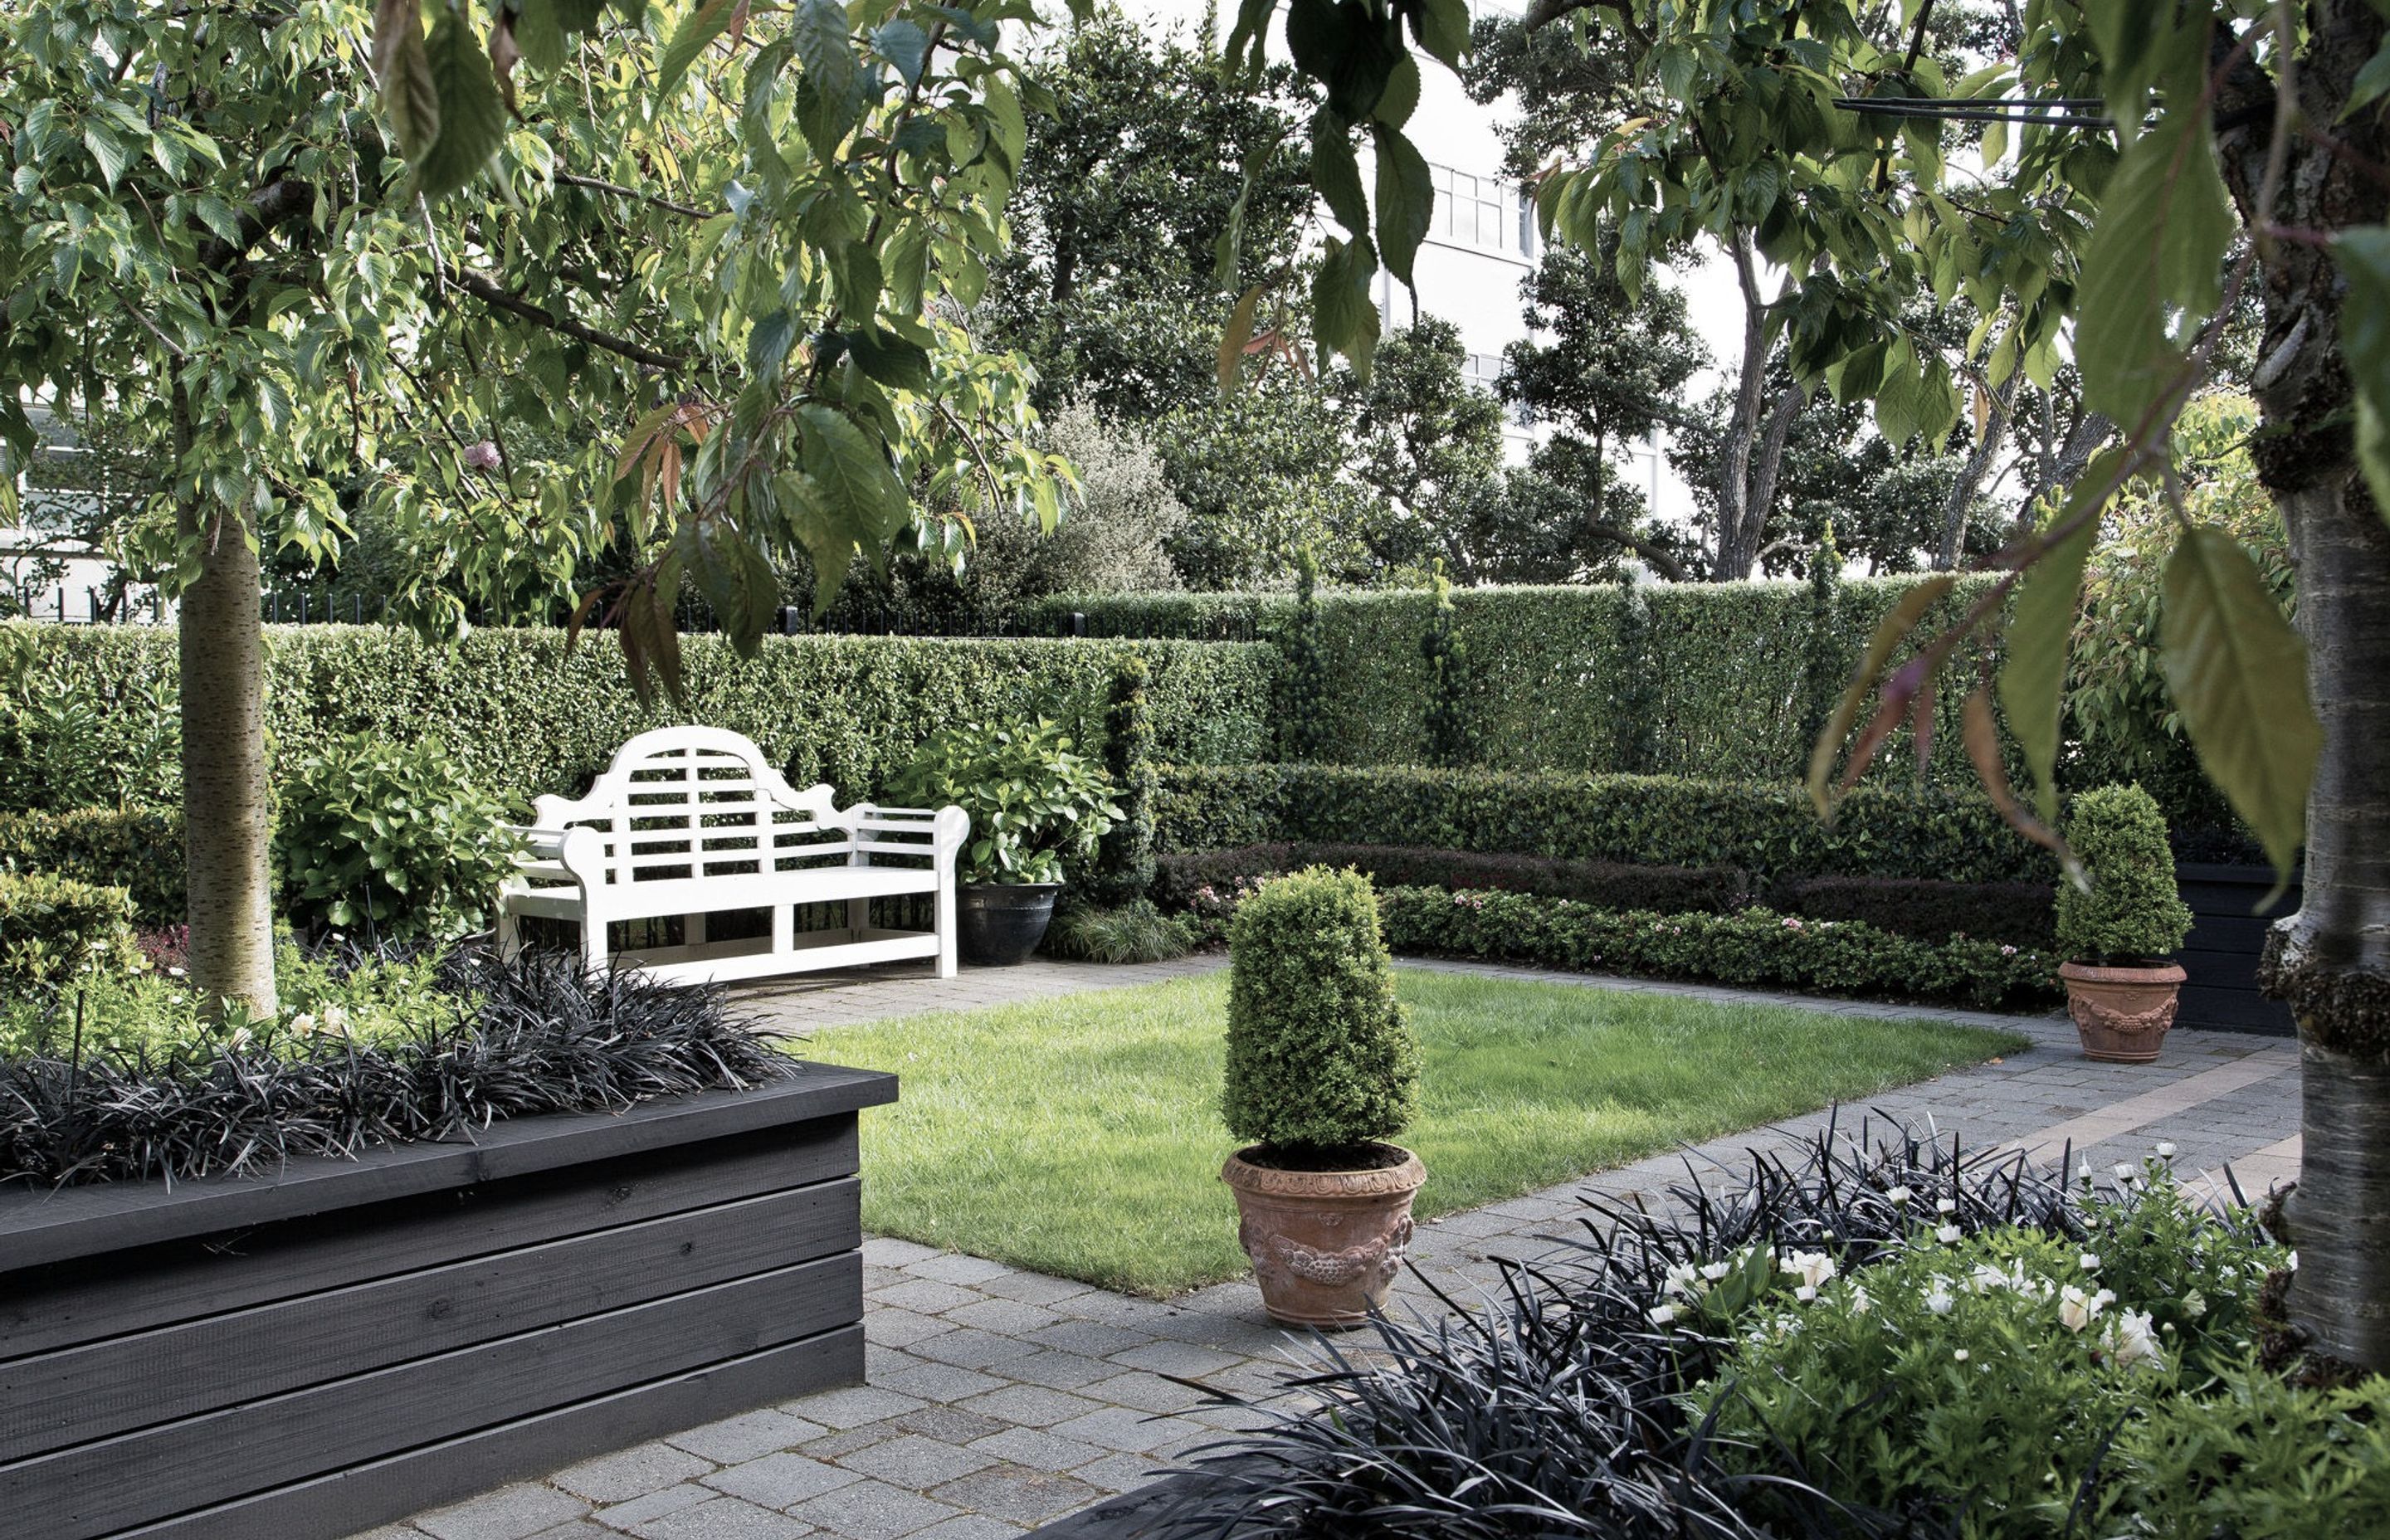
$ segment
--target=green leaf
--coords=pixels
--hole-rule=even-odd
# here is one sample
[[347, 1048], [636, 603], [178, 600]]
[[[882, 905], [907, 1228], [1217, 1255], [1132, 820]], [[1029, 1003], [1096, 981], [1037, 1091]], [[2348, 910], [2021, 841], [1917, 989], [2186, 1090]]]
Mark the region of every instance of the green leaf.
[[1357, 160], [1344, 119], [1332, 109], [1322, 106], [1312, 116], [1311, 162], [1313, 186], [1338, 222], [1351, 234], [1366, 235], [1369, 228], [1369, 210]]
[[1376, 150], [1377, 238], [1381, 255], [1388, 272], [1407, 286], [1413, 283], [1413, 258], [1430, 228], [1434, 193], [1429, 164], [1410, 140], [1397, 130], [1379, 125], [1373, 129]]
[[1457, 70], [1471, 49], [1471, 19], [1467, 0], [1424, 0], [1411, 19], [1416, 40], [1433, 57]]
[[1410, 120], [1420, 102], [1422, 83], [1420, 72], [1415, 58], [1406, 53], [1389, 75], [1385, 88], [1371, 114], [1372, 122], [1399, 130]]
[[800, 128], [815, 151], [825, 159], [832, 159], [861, 111], [861, 67], [854, 49], [844, 8], [835, 0], [800, 0], [790, 13], [790, 32], [803, 72], [798, 101]]
[[525, 63], [543, 73], [561, 68], [568, 56], [566, 21], [557, 0], [524, 0], [514, 18], [512, 33]]
[[[2088, 556], [2098, 535], [2099, 518], [2086, 517], [2082, 527], [2047, 552], [2024, 574], [2006, 635], [2006, 657], [1997, 683], [2002, 708], [2032, 776], [2037, 808], [2045, 825], [2056, 819], [2055, 769], [2068, 651]], [[2116, 448], [2095, 457], [2078, 481], [2062, 518], [2077, 517], [2103, 500], [2127, 452]]]
[[202, 193], [194, 202], [194, 211], [210, 230], [225, 241], [238, 245], [242, 239], [242, 227], [238, 212], [222, 199], [212, 194]]
[[97, 122], [86, 123], [83, 136], [84, 143], [97, 163], [104, 184], [112, 191], [132, 157], [134, 149], [118, 138], [115, 134]]
[[849, 351], [866, 376], [885, 387], [923, 395], [931, 393], [933, 384], [930, 355], [925, 348], [874, 327], [859, 327], [846, 335]]
[[2185, 109], [2169, 113], [2128, 147], [2107, 185], [2100, 217], [2081, 264], [2075, 354], [2084, 374], [2086, 404], [2132, 431], [2178, 376], [2186, 355], [2168, 335], [2169, 306], [2179, 310], [2186, 328], [2206, 319], [2220, 300], [2222, 259], [2236, 228], [2202, 114]]
[[2249, 554], [2224, 530], [2201, 526], [2186, 533], [2164, 569], [2160, 669], [2206, 773], [2259, 836], [2280, 877], [2290, 871], [2304, 833], [2306, 802], [2323, 737], [2308, 696], [2306, 645], [2284, 616]]
[[1248, 288], [1239, 300], [1224, 330], [1217, 353], [1216, 377], [1219, 389], [1224, 392], [1233, 391], [1239, 382], [1244, 353], [1253, 334], [1258, 303], [1263, 296], [1265, 285], [1256, 284]]
[[659, 96], [670, 96], [707, 45], [726, 30], [733, 13], [736, 0], [709, 0], [687, 15], [663, 51], [659, 63], [657, 93]]
[[710, 519], [684, 523], [675, 533], [675, 547], [703, 597], [712, 607], [732, 647], [743, 657], [752, 658], [777, 612], [780, 589], [777, 572], [765, 554], [725, 520]]
[[2385, 43], [2358, 72], [2352, 83], [2348, 100], [2341, 115], [2343, 121], [2346, 121], [2390, 92], [2390, 43]]
[[1341, 353], [1366, 376], [1379, 335], [1380, 315], [1368, 289], [1376, 269], [1375, 256], [1366, 237], [1357, 236], [1349, 243], [1328, 237], [1313, 287], [1315, 339], [1323, 352]]
[[412, 160], [413, 174], [423, 196], [434, 199], [460, 187], [476, 176], [503, 140], [508, 118], [487, 56], [479, 40], [458, 12], [444, 12], [424, 46], [430, 78], [439, 104], [439, 135], [425, 152]]
[[371, 61], [383, 108], [403, 153], [411, 159], [422, 155], [439, 136], [440, 103], [426, 54], [419, 0], [378, 0]]
[[820, 488], [827, 514], [849, 529], [853, 540], [868, 551], [877, 551], [910, 520], [910, 499], [879, 445], [850, 419], [828, 405], [813, 402], [799, 408], [798, 417], [803, 431], [802, 463], [806, 475]]
[[799, 329], [799, 318], [788, 311], [777, 311], [755, 319], [748, 338], [747, 361], [750, 374], [758, 378], [767, 378], [777, 374], [785, 361]]
[[2350, 290], [2340, 313], [2340, 344], [2358, 393], [2357, 447], [2365, 477], [2381, 517], [2390, 521], [2390, 228], [2371, 226], [2341, 232], [2333, 240], [2331, 252]]
[[926, 64], [929, 49], [929, 38], [921, 27], [908, 20], [897, 19], [884, 23], [870, 33], [874, 49], [893, 65], [908, 89], [918, 84]]

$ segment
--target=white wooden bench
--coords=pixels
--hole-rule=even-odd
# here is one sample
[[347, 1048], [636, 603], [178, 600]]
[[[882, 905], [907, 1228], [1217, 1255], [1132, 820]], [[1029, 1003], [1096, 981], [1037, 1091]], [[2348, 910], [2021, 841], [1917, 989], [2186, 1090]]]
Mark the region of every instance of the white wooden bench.
[[[900, 809], [860, 803], [840, 811], [827, 784], [794, 791], [751, 740], [730, 731], [688, 725], [643, 733], [623, 745], [585, 797], [540, 796], [514, 874], [501, 891], [497, 941], [503, 954], [513, 955], [526, 917], [578, 922], [582, 955], [589, 967], [634, 968], [668, 983], [708, 982], [934, 956], [941, 978], [957, 973], [955, 860], [970, 827], [961, 808]], [[926, 931], [873, 925], [872, 900], [932, 895], [935, 925]], [[678, 918], [681, 942], [609, 951], [609, 925]], [[729, 911], [767, 911], [769, 935], [734, 940], [710, 940], [707, 917]], [[797, 922], [803, 906], [844, 904], [843, 923], [803, 930]]]

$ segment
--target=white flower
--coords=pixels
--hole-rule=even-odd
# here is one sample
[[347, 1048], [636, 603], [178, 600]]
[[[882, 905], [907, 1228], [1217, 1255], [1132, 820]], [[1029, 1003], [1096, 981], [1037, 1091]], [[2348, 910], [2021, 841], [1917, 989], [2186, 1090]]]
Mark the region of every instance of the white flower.
[[179, 979], [186, 976], [186, 971], [183, 967], [170, 965], [165, 970], [169, 977]]
[[2182, 1312], [2188, 1318], [2196, 1319], [2204, 1315], [2207, 1307], [2203, 1293], [2195, 1290], [2182, 1297]]
[[1849, 1305], [1852, 1315], [1862, 1315], [1869, 1312], [1872, 1304], [1872, 1300], [1863, 1286], [1854, 1283], [1850, 1286], [1849, 1298]]
[[1960, 1348], [1954, 1351], [1954, 1359], [1959, 1362], [1967, 1362], [1970, 1356], [1969, 1350]]
[[1796, 1288], [1793, 1295], [1799, 1302], [1805, 1303], [1814, 1302], [1818, 1295], [1818, 1290], [1814, 1286], [1803, 1285]]
[[1954, 1299], [1943, 1282], [1938, 1278], [1925, 1298], [1924, 1303], [1930, 1312], [1938, 1316], [1947, 1316], [1954, 1307]]
[[302, 1011], [294, 1016], [290, 1023], [291, 1031], [302, 1034], [315, 1033], [317, 1026], [317, 1018], [311, 1012]]
[[1810, 1291], [1805, 1298], [1814, 1297], [1814, 1291], [1819, 1286], [1837, 1276], [1839, 1268], [1834, 1261], [1828, 1253], [1794, 1251], [1788, 1254], [1780, 1264], [1780, 1272], [1800, 1277], [1803, 1287]]
[[2066, 1285], [2060, 1291], [2060, 1311], [2062, 1322], [2070, 1329], [2078, 1333], [2085, 1329], [2107, 1304], [2114, 1303], [2115, 1297], [2112, 1291], [2103, 1289], [2088, 1297], [2078, 1286]]
[[2101, 1259], [2097, 1253], [2084, 1252], [2078, 1258], [2079, 1267], [2086, 1272], [2097, 1271], [2101, 1264]]
[[1977, 1264], [1970, 1279], [1973, 1290], [1980, 1294], [1995, 1289], [2008, 1287], [2011, 1279], [1997, 1268], [1985, 1264]]
[[1706, 1281], [1715, 1282], [1726, 1277], [1731, 1266], [1729, 1262], [1721, 1260], [1703, 1264], [1700, 1269], [1701, 1277]]
[[2285, 1266], [2288, 1271], [2296, 1272], [2299, 1266], [2298, 1253], [2294, 1248], [2287, 1253], [2285, 1260]]
[[1936, 1200], [1936, 1212], [1943, 1214], [1954, 1213], [1958, 1206], [1954, 1199], [1944, 1198]]
[[2087, 1156], [2080, 1161], [2077, 1174], [2079, 1180], [2088, 1186], [2093, 1179], [2093, 1172]]
[[1667, 1304], [1662, 1304], [1647, 1311], [1647, 1319], [1655, 1326], [1667, 1326], [1677, 1319], [1677, 1312], [1675, 1306]]
[[1904, 1185], [1895, 1187], [1887, 1190], [1885, 1197], [1895, 1205], [1904, 1205], [1910, 1201], [1914, 1196], [1912, 1190]]
[[1956, 1244], [1961, 1238], [1961, 1229], [1954, 1225], [1945, 1225], [1935, 1229], [1936, 1239], [1945, 1244]]
[[2115, 1162], [2112, 1169], [2114, 1175], [2121, 1180], [2130, 1180], [2136, 1174], [2136, 1168], [2128, 1162]]
[[1693, 1287], [1698, 1278], [1698, 1269], [1690, 1263], [1671, 1264], [1667, 1268], [1663, 1284], [1663, 1294], [1674, 1296], [1690, 1296], [1695, 1290]]
[[2163, 1159], [2171, 1160], [2177, 1152], [2177, 1146], [2171, 1141], [2159, 1141], [2155, 1148], [2157, 1155]]
[[2147, 1313], [2126, 1310], [2111, 1320], [2105, 1338], [2106, 1344], [2119, 1364], [2144, 1362], [2161, 1369], [2164, 1366], [2164, 1357], [2151, 1328], [2152, 1316]]

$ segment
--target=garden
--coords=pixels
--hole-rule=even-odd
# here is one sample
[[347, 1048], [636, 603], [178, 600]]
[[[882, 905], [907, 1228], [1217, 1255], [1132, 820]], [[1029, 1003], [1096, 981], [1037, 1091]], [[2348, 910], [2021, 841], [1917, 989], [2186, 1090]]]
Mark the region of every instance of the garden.
[[[2355, 0], [2161, 10], [1544, 2], [1515, 17], [1450, 0], [1251, 0], [1188, 34], [1081, 0], [1065, 21], [1016, 0], [271, 0], [251, 6], [25, 0], [0, 27], [0, 1512], [32, 1540], [329, 1540], [494, 1492], [570, 1503], [508, 1535], [580, 1534], [1011, 1534], [1078, 1506], [1069, 1537], [2390, 1536], [2390, 19]], [[2139, 1129], [2294, 1072], [2297, 1180], [2260, 1194], [2178, 1167], [2170, 1141], [2103, 1172], [2017, 1136], [1844, 1113], [2063, 1054], [2068, 1089], [2023, 1132]], [[1464, 217], [1503, 251], [1526, 328], [1493, 357], [1424, 302]], [[1457, 1294], [1421, 1264], [1426, 1229], [1582, 1198]], [[1504, 108], [1499, 179], [1429, 161], [1450, 91]], [[1265, 1389], [1203, 1381], [1222, 1298], [1293, 1359]], [[1049, 1403], [1132, 1372], [1130, 1396], [1218, 1419], [1151, 1461], [1130, 1399], [1073, 1418]], [[1740, 357], [1698, 340], [1688, 276], [1730, 276]], [[1614, 1200], [1587, 1179], [1676, 1152], [1686, 1183]], [[1123, 1444], [1040, 1476], [1026, 1457], [1089, 1419]], [[2215, 1033], [2296, 1033], [2296, 1071]], [[1069, 1357], [1052, 1384], [981, 1370]], [[104, 571], [67, 624], [69, 567]], [[966, 1463], [899, 1476], [949, 1437]]]

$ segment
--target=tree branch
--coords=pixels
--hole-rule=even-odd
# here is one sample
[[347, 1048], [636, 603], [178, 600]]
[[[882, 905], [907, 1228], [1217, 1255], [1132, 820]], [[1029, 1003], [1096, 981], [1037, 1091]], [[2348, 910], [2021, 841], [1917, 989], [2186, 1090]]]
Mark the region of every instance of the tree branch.
[[252, 248], [272, 227], [312, 212], [317, 191], [313, 184], [295, 180], [277, 180], [252, 193], [239, 217], [239, 235], [236, 241], [215, 237], [201, 243], [198, 253], [202, 267], [219, 274], [228, 269]]
[[631, 186], [559, 171], [553, 178], [559, 184], [636, 199], [670, 212], [695, 220], [707, 219], [723, 211], [711, 211], [676, 201]]
[[681, 369], [687, 364], [687, 355], [662, 353], [598, 329], [516, 295], [486, 276], [452, 264], [444, 272], [451, 285], [495, 309], [652, 368], [668, 371]]

